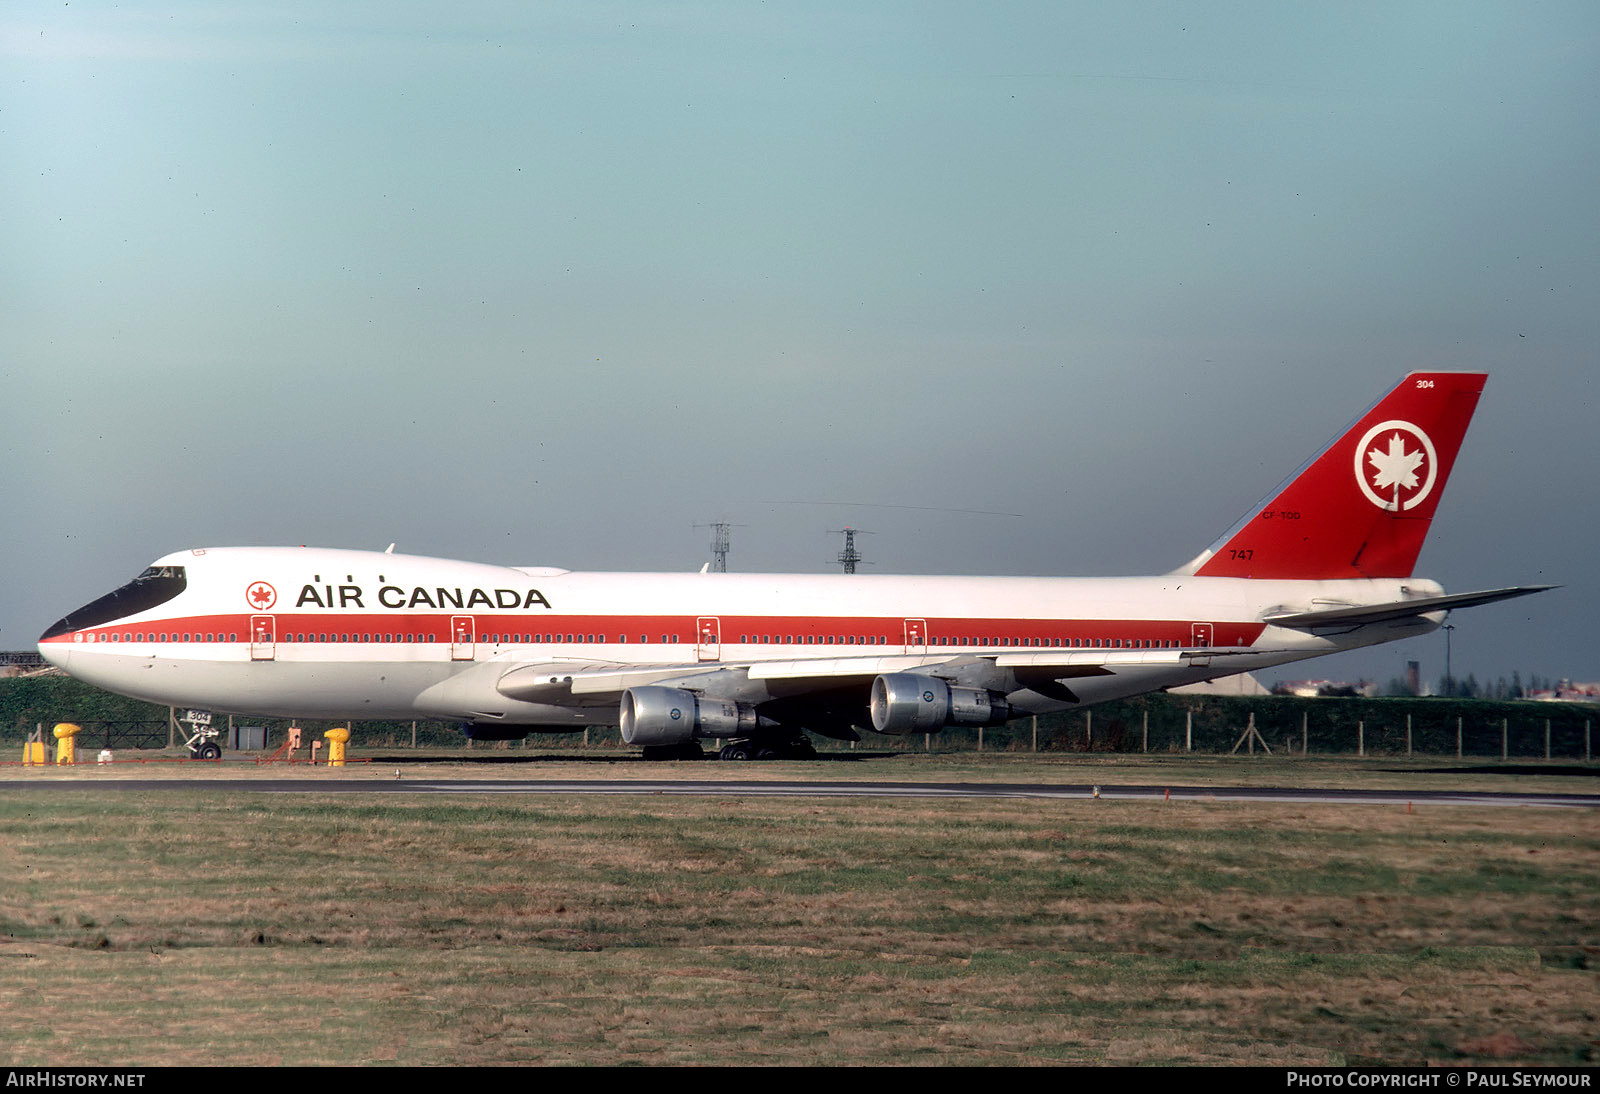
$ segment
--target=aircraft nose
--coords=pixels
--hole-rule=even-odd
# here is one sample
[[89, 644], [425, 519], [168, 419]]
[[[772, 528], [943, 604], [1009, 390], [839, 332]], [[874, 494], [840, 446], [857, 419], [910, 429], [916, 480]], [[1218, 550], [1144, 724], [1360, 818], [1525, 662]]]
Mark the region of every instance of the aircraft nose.
[[46, 662], [65, 671], [70, 655], [71, 643], [50, 640], [59, 632], [54, 627], [42, 636], [37, 644], [39, 652]]

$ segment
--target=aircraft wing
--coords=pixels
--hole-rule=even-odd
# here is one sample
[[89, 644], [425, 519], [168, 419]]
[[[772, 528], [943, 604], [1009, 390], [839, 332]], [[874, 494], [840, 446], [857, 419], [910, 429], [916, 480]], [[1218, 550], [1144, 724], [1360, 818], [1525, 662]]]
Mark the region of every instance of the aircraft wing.
[[719, 676], [724, 687], [733, 673], [746, 680], [791, 682], [826, 690], [848, 685], [855, 678], [870, 679], [882, 673], [912, 671], [950, 661], [948, 656], [889, 655], [744, 663], [740, 662], [664, 663], [657, 665], [626, 665], [586, 661], [552, 661], [512, 667], [499, 678], [495, 689], [509, 698], [536, 703], [563, 703], [577, 701], [587, 706], [616, 701], [628, 688], [655, 685], [700, 689]]
[[974, 654], [890, 654], [749, 662], [708, 662], [692, 664], [628, 665], [589, 661], [552, 661], [512, 666], [499, 677], [495, 690], [509, 698], [527, 702], [597, 707], [617, 701], [626, 689], [645, 686], [666, 686], [731, 696], [752, 686], [764, 695], [793, 697], [816, 693], [835, 693], [866, 687], [881, 674], [915, 672], [984, 687], [992, 679], [1003, 690], [1012, 690], [1011, 684], [1077, 702], [1063, 681], [1153, 667], [1205, 666], [1214, 658], [1260, 651], [1212, 647], [1201, 649], [1042, 649]]

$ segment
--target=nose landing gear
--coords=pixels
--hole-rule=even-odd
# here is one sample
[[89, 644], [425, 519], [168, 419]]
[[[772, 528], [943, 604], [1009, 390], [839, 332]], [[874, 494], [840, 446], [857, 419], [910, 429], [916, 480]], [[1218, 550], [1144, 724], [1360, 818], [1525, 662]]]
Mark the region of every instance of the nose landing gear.
[[180, 721], [187, 727], [185, 745], [189, 748], [191, 759], [214, 761], [221, 759], [222, 750], [216, 739], [219, 733], [218, 729], [213, 725], [211, 713], [207, 711], [189, 710]]

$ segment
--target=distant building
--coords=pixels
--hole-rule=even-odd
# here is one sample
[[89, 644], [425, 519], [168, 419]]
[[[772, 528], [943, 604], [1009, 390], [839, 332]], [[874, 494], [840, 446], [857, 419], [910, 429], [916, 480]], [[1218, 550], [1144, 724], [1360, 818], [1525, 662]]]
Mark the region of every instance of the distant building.
[[1553, 689], [1530, 690], [1524, 693], [1526, 699], [1538, 701], [1567, 702], [1600, 702], [1600, 683], [1575, 683], [1564, 679], [1558, 681]]
[[0, 678], [28, 675], [40, 672], [48, 667], [39, 653], [35, 651], [0, 651]]
[[1296, 681], [1281, 681], [1273, 687], [1272, 694], [1300, 697], [1373, 697], [1377, 690], [1376, 685], [1369, 682], [1338, 682], [1326, 680], [1300, 680]]

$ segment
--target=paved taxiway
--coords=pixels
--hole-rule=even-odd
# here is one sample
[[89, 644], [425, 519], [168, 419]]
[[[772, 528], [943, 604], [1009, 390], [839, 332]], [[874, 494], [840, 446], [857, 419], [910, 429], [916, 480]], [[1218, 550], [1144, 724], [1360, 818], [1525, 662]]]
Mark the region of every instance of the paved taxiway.
[[729, 779], [670, 781], [643, 780], [453, 779], [430, 778], [360, 779], [318, 777], [278, 779], [202, 778], [178, 779], [47, 779], [0, 782], [0, 793], [62, 790], [199, 791], [348, 794], [353, 793], [797, 797], [904, 797], [1152, 800], [1404, 805], [1408, 804], [1572, 808], [1600, 808], [1600, 794], [1527, 793], [1431, 790], [1396, 791], [1305, 788], [999, 783], [951, 783], [764, 781]]

